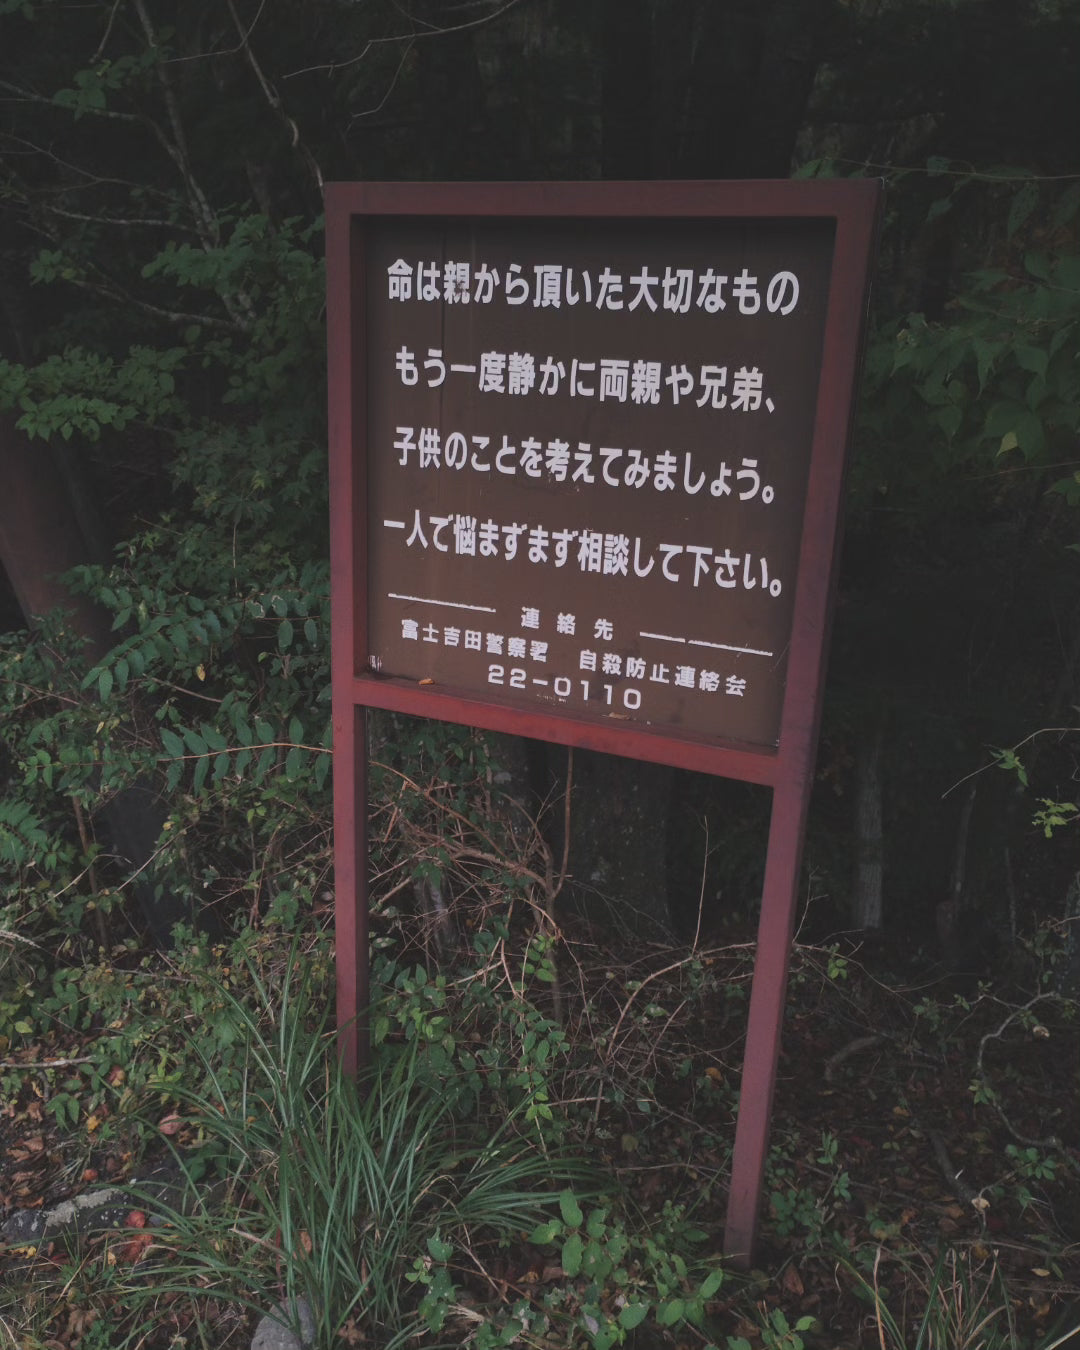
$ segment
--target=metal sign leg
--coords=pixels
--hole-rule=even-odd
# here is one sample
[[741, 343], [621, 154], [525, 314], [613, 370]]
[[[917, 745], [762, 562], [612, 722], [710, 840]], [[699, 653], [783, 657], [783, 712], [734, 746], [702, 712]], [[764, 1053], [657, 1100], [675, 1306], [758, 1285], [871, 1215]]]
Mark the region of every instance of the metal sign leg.
[[367, 762], [366, 707], [349, 706], [335, 717], [334, 758], [335, 789], [334, 852], [336, 903], [335, 912], [337, 1011], [340, 1062], [346, 1075], [353, 1078], [370, 1062], [369, 998], [370, 994], [368, 930]]
[[761, 1201], [771, 1113], [780, 1044], [809, 786], [781, 784], [775, 789], [748, 1023], [723, 1251], [737, 1266], [748, 1267], [753, 1256]]

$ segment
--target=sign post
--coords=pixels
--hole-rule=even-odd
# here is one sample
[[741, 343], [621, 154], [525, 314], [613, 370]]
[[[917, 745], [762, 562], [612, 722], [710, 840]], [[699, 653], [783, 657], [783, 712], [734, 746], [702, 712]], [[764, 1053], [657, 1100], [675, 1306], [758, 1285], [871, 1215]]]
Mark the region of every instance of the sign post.
[[344, 1066], [354, 1073], [366, 1046], [367, 975], [364, 709], [376, 706], [770, 785], [773, 804], [725, 1240], [727, 1254], [749, 1261], [757, 1224], [805, 824], [816, 749], [843, 480], [880, 184], [866, 180], [726, 183], [330, 184], [326, 192], [330, 413], [338, 1008]]

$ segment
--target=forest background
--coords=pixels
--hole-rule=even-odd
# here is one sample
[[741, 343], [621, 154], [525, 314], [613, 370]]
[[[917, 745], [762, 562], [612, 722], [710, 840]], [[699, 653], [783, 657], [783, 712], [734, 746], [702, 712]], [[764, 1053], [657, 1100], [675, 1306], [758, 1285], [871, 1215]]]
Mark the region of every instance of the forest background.
[[[852, 471], [788, 1041], [804, 1033], [799, 994], [837, 1008], [806, 1020], [808, 1066], [878, 1055], [868, 1080], [905, 1084], [878, 1106], [826, 1103], [792, 1070], [792, 1120], [778, 1128], [765, 1230], [780, 1278], [745, 1303], [703, 1270], [660, 1277], [641, 1249], [560, 1295], [564, 1344], [680, 1334], [789, 1345], [798, 1314], [858, 1333], [859, 1252], [889, 1240], [903, 1289], [944, 1277], [915, 1258], [944, 1238], [1043, 1342], [1075, 1287], [1076, 1112], [1077, 805], [1080, 212], [1080, 7], [1068, 0], [646, 0], [354, 3], [0, 0], [0, 543], [0, 889], [3, 966], [0, 1031], [10, 1131], [45, 1120], [39, 1153], [87, 1164], [123, 1170], [166, 1138], [181, 1157], [229, 1171], [185, 1082], [245, 1083], [252, 1049], [299, 980], [306, 1026], [326, 996], [330, 873], [327, 533], [322, 183], [350, 179], [648, 179], [872, 175], [885, 178], [886, 202]], [[422, 1079], [465, 1081], [473, 1116], [518, 1118], [546, 1142], [665, 1169], [669, 1136], [710, 1163], [700, 1239], [716, 1249], [746, 973], [764, 859], [769, 794], [738, 784], [578, 755], [568, 784], [566, 752], [390, 718], [376, 721], [379, 1045], [423, 1051]], [[436, 1336], [464, 1314], [459, 1246], [432, 1230], [395, 1312], [406, 1336]], [[938, 1196], [929, 1238], [904, 1206], [851, 1199], [858, 1137], [871, 1153], [922, 1147]], [[118, 1344], [122, 1300], [87, 1275], [84, 1305], [41, 1293], [35, 1336]], [[848, 1302], [830, 1312], [809, 1271], [835, 1238], [852, 1264]], [[233, 1305], [204, 1269], [201, 1300], [157, 1309], [179, 1335]], [[569, 1276], [584, 1215], [565, 1205], [545, 1231]], [[961, 1097], [949, 1121], [928, 1122], [910, 1099], [939, 1091], [949, 1062]], [[358, 1323], [356, 1290], [321, 1299], [327, 1344]], [[512, 1315], [506, 1292], [483, 1326], [500, 1337], [516, 1317], [558, 1318], [538, 1294]], [[937, 1145], [988, 1179], [948, 1191]], [[278, 1284], [290, 1294], [314, 1276], [278, 1244]], [[988, 1245], [988, 1209], [1007, 1213], [1012, 1267]], [[106, 1239], [66, 1260], [116, 1273]], [[47, 1198], [32, 1166], [7, 1204]], [[177, 1029], [195, 1021], [212, 1053], [205, 1064]], [[664, 1242], [674, 1252], [688, 1225], [685, 1196]], [[919, 1055], [936, 1057], [936, 1075], [914, 1087]]]

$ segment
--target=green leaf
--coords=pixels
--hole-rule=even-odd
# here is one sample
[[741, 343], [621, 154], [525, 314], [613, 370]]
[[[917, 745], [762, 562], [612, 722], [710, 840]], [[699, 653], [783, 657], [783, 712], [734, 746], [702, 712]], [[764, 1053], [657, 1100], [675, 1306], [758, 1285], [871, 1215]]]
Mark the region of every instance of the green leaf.
[[294, 631], [292, 622], [285, 618], [279, 625], [277, 638], [279, 648], [285, 652], [291, 647], [294, 636]]
[[673, 1326], [684, 1318], [686, 1305], [684, 1299], [676, 1297], [661, 1303], [657, 1310], [656, 1319], [659, 1325], [667, 1327]]
[[1034, 183], [1028, 182], [1021, 187], [1014, 197], [1010, 206], [1007, 222], [1007, 238], [1011, 240], [1015, 233], [1021, 228], [1031, 215], [1038, 203], [1038, 189]]
[[98, 685], [99, 697], [103, 700], [108, 699], [113, 687], [113, 675], [111, 670], [105, 668], [101, 670], [98, 679]]
[[583, 1241], [580, 1233], [574, 1232], [563, 1245], [561, 1256], [561, 1264], [566, 1275], [572, 1278], [577, 1276], [581, 1271], [583, 1252]]
[[1074, 183], [1062, 196], [1053, 213], [1051, 220], [1052, 226], [1056, 229], [1061, 227], [1072, 219], [1080, 208], [1080, 183]]
[[168, 728], [161, 728], [161, 738], [167, 754], [174, 759], [181, 759], [186, 752], [183, 740]]
[[528, 1238], [529, 1242], [536, 1245], [550, 1245], [556, 1238], [561, 1236], [564, 1230], [562, 1224], [557, 1220], [553, 1220], [539, 1225], [533, 1229]]
[[627, 1330], [631, 1330], [637, 1327], [647, 1316], [649, 1304], [635, 1303], [624, 1306], [620, 1311], [618, 1319], [620, 1325]]
[[722, 1270], [717, 1269], [711, 1272], [702, 1283], [698, 1292], [700, 1298], [709, 1299], [713, 1297], [723, 1284], [724, 1274]]
[[441, 1262], [449, 1261], [453, 1253], [453, 1246], [437, 1236], [428, 1237], [427, 1246], [429, 1253], [434, 1260]]
[[191, 753], [197, 755], [206, 755], [207, 751], [207, 747], [206, 743], [200, 735], [192, 729], [189, 728], [184, 730], [184, 739]]
[[225, 738], [210, 724], [203, 722], [201, 726], [202, 735], [209, 751], [221, 751], [227, 749], [228, 743]]
[[584, 1220], [584, 1215], [572, 1191], [567, 1189], [560, 1193], [559, 1200], [560, 1210], [564, 1223], [570, 1228], [580, 1228]]
[[976, 355], [977, 369], [979, 384], [979, 391], [981, 394], [984, 389], [994, 361], [1002, 348], [1002, 344], [989, 342], [983, 339], [975, 338], [972, 343], [972, 349]]
[[1029, 274], [1041, 280], [1048, 280], [1050, 273], [1049, 261], [1044, 253], [1031, 251], [1026, 254], [1024, 260], [1025, 267]]
[[1049, 356], [1044, 349], [1027, 346], [1017, 346], [1014, 351], [1017, 362], [1022, 369], [1036, 374], [1045, 378], [1047, 371]]
[[1033, 413], [1026, 410], [1018, 416], [1015, 429], [1020, 449], [1027, 459], [1031, 459], [1041, 454], [1045, 448], [1045, 436], [1042, 420]]
[[1006, 454], [1017, 448], [1019, 444], [1015, 431], [1008, 431], [1002, 438], [996, 455]]

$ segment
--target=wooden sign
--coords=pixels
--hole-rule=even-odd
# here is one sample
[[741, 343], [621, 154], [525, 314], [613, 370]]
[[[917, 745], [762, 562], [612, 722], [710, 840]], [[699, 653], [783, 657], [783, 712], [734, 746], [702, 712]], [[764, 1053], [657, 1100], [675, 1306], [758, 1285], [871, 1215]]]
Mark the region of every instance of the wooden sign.
[[362, 708], [375, 706], [700, 770], [773, 786], [774, 810], [728, 1228], [728, 1251], [747, 1256], [753, 1236], [771, 1101], [795, 893], [817, 725], [843, 474], [879, 184], [864, 181], [584, 184], [337, 184], [327, 187], [339, 1009], [347, 1064], [360, 1053], [367, 982]]

